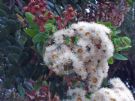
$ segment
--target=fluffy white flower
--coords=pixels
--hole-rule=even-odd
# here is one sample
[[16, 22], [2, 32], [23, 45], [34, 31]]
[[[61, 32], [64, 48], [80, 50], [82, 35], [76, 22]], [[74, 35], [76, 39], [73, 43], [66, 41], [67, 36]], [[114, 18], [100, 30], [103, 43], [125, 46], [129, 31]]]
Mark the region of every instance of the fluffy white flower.
[[[113, 87], [111, 88], [103, 88], [99, 89], [104, 78], [107, 77], [109, 67], [108, 64], [108, 59], [113, 56], [114, 48], [114, 47], [111, 40], [108, 36], [109, 32], [110, 34], [110, 29], [105, 26], [100, 24], [83, 22], [77, 22], [79, 23], [72, 24], [70, 28], [61, 30], [55, 32], [52, 38], [55, 42], [53, 44], [46, 47], [45, 48], [44, 56], [44, 60], [48, 67], [54, 71], [58, 74], [65, 74], [69, 71], [73, 71], [80, 75], [82, 79], [87, 80], [88, 85], [89, 83], [89, 88], [90, 92], [94, 92], [90, 101], [135, 101], [131, 93], [121, 80], [117, 78], [111, 79], [110, 82], [111, 83]], [[89, 100], [85, 98], [86, 91], [80, 88], [75, 88], [77, 89], [69, 89], [68, 91], [68, 95], [74, 95], [73, 99], [67, 100], [63, 100], [66, 101], [89, 101]], [[75, 37], [79, 38], [77, 42], [75, 42]]]
[[[75, 72], [79, 75], [80, 75], [82, 79], [84, 79], [88, 78], [89, 87], [91, 92], [93, 92], [97, 90], [100, 86], [102, 82], [102, 81], [107, 75], [108, 69], [109, 67], [107, 62], [110, 57], [114, 55], [113, 54], [114, 48], [111, 40], [109, 39], [108, 34], [110, 33], [110, 29], [109, 29], [103, 25], [94, 23], [81, 22], [77, 22], [79, 23], [72, 24], [70, 28], [61, 30], [54, 33], [53, 37], [52, 37], [55, 43], [54, 42], [51, 46], [45, 47], [44, 61], [46, 62], [50, 69], [52, 69], [59, 74], [63, 73], [63, 74], [67, 72], [68, 69], [64, 69], [70, 67], [71, 64], [73, 68], [71, 69]], [[76, 43], [74, 42], [76, 37], [78, 38], [78, 41]]]
[[88, 101], [90, 100], [85, 97], [86, 93], [86, 91], [81, 88], [76, 88], [74, 89], [69, 89], [67, 93], [68, 96], [71, 96], [71, 99], [63, 100], [66, 101]]
[[110, 85], [111, 83], [113, 87], [111, 88], [102, 88], [95, 92], [92, 96], [92, 97], [91, 101], [135, 101], [132, 94], [122, 81], [118, 78], [115, 78], [110, 80]]

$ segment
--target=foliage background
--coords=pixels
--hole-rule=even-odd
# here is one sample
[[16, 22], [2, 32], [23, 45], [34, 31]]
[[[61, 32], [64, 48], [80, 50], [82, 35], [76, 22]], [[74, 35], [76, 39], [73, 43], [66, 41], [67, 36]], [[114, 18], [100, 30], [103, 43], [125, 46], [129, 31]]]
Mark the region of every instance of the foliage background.
[[[53, 73], [44, 65], [41, 53], [42, 47], [41, 47], [32, 41], [34, 40], [28, 35], [24, 29], [29, 26], [27, 18], [28, 17], [24, 14], [23, 7], [28, 4], [28, 0], [0, 0], [0, 99], [7, 101], [7, 99], [11, 97], [12, 96], [4, 96], [8, 93], [9, 93], [8, 89], [10, 88], [10, 90], [14, 92], [19, 92], [15, 94], [17, 99], [18, 94], [22, 96], [25, 96], [27, 92], [32, 90], [33, 89], [37, 90], [38, 89], [42, 86], [46, 85], [50, 87], [51, 92], [53, 97], [54, 96], [56, 92], [62, 98], [66, 97], [64, 92], [66, 92], [67, 88], [67, 87], [66, 83], [62, 77], [58, 76]], [[126, 61], [115, 60], [113, 65], [111, 65], [108, 79], [114, 77], [120, 77], [127, 85], [133, 92], [135, 95], [135, 50], [135, 30], [134, 32], [135, 24], [135, 14], [134, 16], [135, 10], [135, 5], [132, 5], [134, 1], [130, 0], [128, 0], [129, 5], [130, 4], [131, 8], [129, 12], [125, 15], [124, 20], [124, 21], [121, 26], [116, 27], [123, 32], [121, 32], [121, 34], [129, 36], [132, 40], [132, 48], [128, 51], [130, 52], [123, 53], [128, 56], [128, 60]], [[82, 13], [84, 9], [84, 6], [89, 0], [61, 0], [63, 1], [57, 0], [48, 0], [47, 3], [47, 8], [57, 15], [62, 15], [62, 13], [65, 7], [69, 4], [71, 4], [81, 15], [85, 17], [86, 13]], [[116, 3], [120, 1], [118, 0], [108, 0]], [[90, 0], [93, 4], [96, 4], [95, 0]], [[34, 86], [33, 86], [31, 82], [34, 82]], [[42, 81], [46, 82], [45, 84], [40, 81]], [[123, 7], [127, 8], [127, 5]], [[78, 20], [74, 20], [75, 23]], [[92, 8], [90, 7], [90, 9], [94, 9]], [[101, 1], [104, 2], [104, 0]]]

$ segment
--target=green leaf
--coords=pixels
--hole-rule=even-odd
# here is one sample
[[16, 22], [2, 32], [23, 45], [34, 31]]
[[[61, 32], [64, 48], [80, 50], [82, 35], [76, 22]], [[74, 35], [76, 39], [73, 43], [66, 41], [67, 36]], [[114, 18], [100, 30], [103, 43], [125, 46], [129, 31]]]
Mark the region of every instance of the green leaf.
[[25, 89], [21, 86], [23, 85], [18, 85], [17, 88], [20, 95], [21, 96], [23, 96], [24, 98], [25, 94]]
[[0, 9], [4, 10], [6, 13], [10, 14], [11, 12], [7, 6], [2, 3], [0, 3]]
[[88, 99], [92, 99], [91, 98], [92, 93], [88, 93], [84, 96]]
[[69, 45], [71, 40], [70, 41], [70, 37], [67, 36], [65, 39], [65, 43], [68, 45]]
[[56, 20], [53, 18], [54, 19], [50, 19], [45, 23], [49, 23], [54, 24], [56, 23]]
[[14, 46], [7, 46], [6, 49], [7, 52], [11, 53], [20, 54], [22, 51], [20, 47]]
[[35, 90], [39, 90], [42, 85], [42, 81], [37, 81], [33, 88]]
[[117, 52], [120, 51], [128, 51], [129, 48], [131, 48], [131, 46], [125, 46], [123, 47], [119, 47], [117, 48]]
[[36, 34], [33, 29], [27, 28], [24, 29], [24, 30], [26, 34], [33, 38]]
[[116, 37], [118, 38], [113, 38], [113, 43], [115, 47], [116, 52], [128, 50], [130, 47], [131, 49], [131, 39], [127, 37]]
[[40, 33], [36, 34], [33, 38], [34, 39], [32, 39], [35, 44], [38, 43], [44, 43], [46, 38], [44, 33]]
[[7, 14], [4, 10], [0, 9], [0, 16], [4, 16], [3, 17], [7, 16]]
[[113, 64], [114, 62], [114, 60], [112, 56], [108, 61], [108, 64]]
[[131, 39], [130, 38], [125, 36], [126, 37], [121, 37], [122, 42], [126, 45], [129, 45], [130, 47], [131, 43]]
[[30, 22], [28, 23], [33, 23], [34, 18], [35, 19], [34, 15], [29, 12], [27, 12], [25, 13], [26, 19]]
[[47, 34], [43, 33], [38, 33], [38, 34], [34, 36], [32, 40], [33, 40], [35, 46], [39, 54], [42, 55], [43, 50], [43, 46], [47, 40], [49, 38]]
[[4, 82], [3, 83], [4, 87], [7, 88], [11, 88], [12, 84], [12, 79], [10, 78], [6, 78]]
[[108, 89], [109, 83], [107, 78], [104, 78], [102, 82], [101, 87], [107, 87]]
[[48, 86], [48, 85], [47, 81], [43, 81], [43, 85]]
[[113, 57], [115, 58], [113, 59], [122, 60], [127, 60], [129, 59], [125, 56], [121, 54], [117, 53], [115, 53]]
[[55, 26], [51, 23], [47, 23], [47, 25], [46, 23], [44, 27], [47, 33], [52, 34], [55, 32], [56, 32], [56, 26]]
[[37, 43], [36, 46], [35, 46], [39, 54], [42, 56], [43, 48], [44, 43]]
[[6, 38], [9, 34], [9, 30], [8, 30], [5, 28], [1, 28], [1, 25], [0, 27], [0, 40], [2, 40]]
[[121, 33], [121, 30], [116, 30], [115, 33], [116, 35]]
[[77, 36], [75, 36], [74, 40], [74, 44], [77, 44], [79, 37]]
[[99, 21], [96, 23], [102, 24], [110, 28], [112, 28], [112, 23], [110, 22], [103, 22]]
[[128, 4], [131, 5], [133, 4], [134, 0], [127, 0]]
[[34, 22], [35, 16], [30, 13], [31, 12], [26, 12], [25, 15], [28, 22], [30, 26], [34, 31], [36, 33], [40, 32], [39, 31], [39, 28], [37, 24]]
[[9, 63], [16, 64], [18, 63], [19, 55], [20, 54], [11, 53], [8, 54], [8, 60], [11, 62]]
[[8, 28], [10, 31], [10, 33], [14, 33], [20, 28], [20, 24], [15, 20], [9, 19], [7, 23], [8, 24]]

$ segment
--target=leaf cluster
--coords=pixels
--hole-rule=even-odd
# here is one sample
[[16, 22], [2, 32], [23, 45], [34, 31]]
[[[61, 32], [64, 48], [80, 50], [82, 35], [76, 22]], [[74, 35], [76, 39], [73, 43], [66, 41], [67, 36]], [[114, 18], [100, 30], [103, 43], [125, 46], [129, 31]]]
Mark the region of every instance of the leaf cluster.
[[114, 56], [112, 57], [108, 60], [109, 64], [113, 64], [114, 60], [114, 59], [119, 60], [128, 60], [128, 58], [125, 53], [129, 51], [128, 50], [132, 47], [131, 43], [132, 45], [130, 37], [127, 36], [120, 32], [122, 31], [120, 30], [116, 27], [111, 24], [111, 22], [98, 22], [105, 25], [111, 29], [112, 31], [110, 35], [108, 35], [111, 39], [113, 43], [115, 49]]

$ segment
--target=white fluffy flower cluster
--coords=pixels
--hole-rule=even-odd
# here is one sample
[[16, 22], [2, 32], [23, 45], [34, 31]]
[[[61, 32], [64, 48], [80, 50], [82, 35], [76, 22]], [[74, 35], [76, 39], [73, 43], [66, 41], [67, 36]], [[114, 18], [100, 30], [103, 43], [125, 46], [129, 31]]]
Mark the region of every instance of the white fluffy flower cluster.
[[110, 32], [110, 30], [106, 27], [104, 25], [93, 23], [81, 22], [76, 23], [78, 24], [72, 24], [70, 28], [61, 30], [56, 32], [53, 36], [51, 42], [52, 44], [48, 45], [45, 49], [44, 58], [45, 63], [47, 64], [49, 68], [56, 72], [58, 74], [65, 74], [73, 71], [75, 72], [83, 78], [81, 79], [86, 79], [87, 77], [89, 84], [89, 88], [91, 92], [92, 92], [98, 89], [100, 86], [103, 79], [103, 78], [107, 76], [108, 69], [109, 67], [107, 62], [110, 57], [114, 55], [113, 54], [114, 48], [112, 43], [108, 36], [108, 35]]
[[129, 90], [119, 78], [115, 78], [110, 80], [110, 84], [112, 85], [112, 88], [102, 88], [95, 92], [92, 96], [92, 97], [91, 101], [135, 101], [132, 94]]
[[[80, 75], [83, 80], [86, 80], [89, 85], [89, 89], [93, 94], [92, 93], [92, 98], [93, 99], [89, 100], [85, 97], [86, 91], [80, 88], [73, 89], [69, 89], [68, 91], [68, 95], [74, 95], [74, 97], [68, 101], [135, 101], [131, 93], [128, 89], [122, 82], [121, 80], [117, 78], [110, 80], [111, 85], [112, 84], [113, 88], [103, 88], [99, 89], [103, 80], [103, 78], [107, 77], [108, 69], [109, 69], [108, 62], [107, 62], [109, 58], [113, 56], [114, 48], [112, 42], [109, 38], [109, 36], [110, 30], [106, 27], [103, 25], [94, 23], [80, 22], [76, 23], [78, 24], [72, 24], [70, 28], [57, 31], [53, 36], [49, 43], [48, 42], [48, 46], [45, 47], [44, 58], [45, 63], [47, 64], [49, 68], [58, 74], [65, 74], [69, 73], [73, 71]], [[69, 100], [65, 100], [63, 101], [67, 101]]]
[[62, 100], [65, 101], [135, 101], [133, 96], [132, 94], [122, 81], [118, 78], [114, 78], [110, 80], [110, 85], [113, 87], [109, 88], [102, 88], [98, 90], [91, 95], [91, 99], [89, 99], [85, 97], [86, 95], [86, 91], [81, 88], [69, 89], [67, 94], [69, 95], [67, 96], [72, 96], [72, 98], [68, 100]]
[[[81, 79], [85, 79], [87, 78], [89, 83], [89, 87], [91, 91], [92, 92], [96, 90], [100, 85], [103, 79], [103, 78], [107, 76], [108, 69], [109, 67], [107, 61], [113, 54], [114, 48], [112, 43], [108, 36], [108, 35], [110, 32], [110, 30], [106, 27], [104, 25], [93, 23], [81, 22], [76, 23], [78, 24], [72, 24], [70, 28], [61, 30], [56, 32], [53, 36], [51, 42], [53, 44], [48, 45], [45, 49], [44, 58], [45, 63], [47, 64], [50, 69], [54, 71], [58, 74], [65, 74], [73, 71], [75, 72], [83, 78]], [[77, 41], [76, 43], [74, 42]]]
[[[86, 91], [84, 89], [80, 88], [76, 88], [74, 89], [69, 89], [67, 93], [68, 96], [71, 96], [71, 98], [66, 100], [67, 101], [89, 101], [89, 99], [85, 97], [86, 93]], [[64, 101], [65, 101], [65, 100], [64, 99]]]

